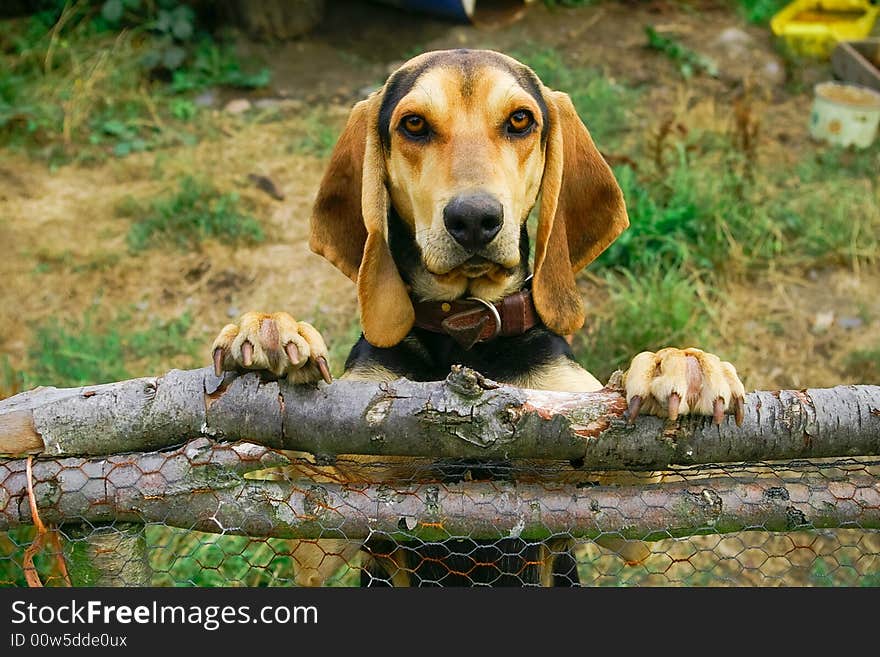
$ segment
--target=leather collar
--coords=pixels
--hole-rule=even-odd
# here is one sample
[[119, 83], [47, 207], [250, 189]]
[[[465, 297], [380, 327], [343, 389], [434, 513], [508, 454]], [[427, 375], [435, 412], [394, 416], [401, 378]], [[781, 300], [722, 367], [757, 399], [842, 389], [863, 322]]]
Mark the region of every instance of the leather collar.
[[475, 343], [489, 341], [499, 336], [516, 336], [521, 335], [540, 323], [530, 289], [524, 289], [505, 297], [498, 302], [492, 303], [474, 297], [451, 301], [437, 301], [415, 302], [415, 326], [432, 332], [450, 335], [464, 350], [469, 350]]

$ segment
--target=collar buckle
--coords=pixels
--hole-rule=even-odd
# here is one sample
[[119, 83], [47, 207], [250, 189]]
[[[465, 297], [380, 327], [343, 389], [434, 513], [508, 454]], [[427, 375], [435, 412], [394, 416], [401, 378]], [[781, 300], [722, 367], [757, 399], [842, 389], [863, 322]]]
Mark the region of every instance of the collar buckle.
[[494, 334], [482, 340], [485, 341], [493, 339], [497, 337], [501, 334], [502, 326], [502, 320], [499, 312], [495, 304], [489, 302], [483, 299], [476, 297], [467, 297], [467, 299], [480, 303], [488, 309], [495, 323], [495, 329]]

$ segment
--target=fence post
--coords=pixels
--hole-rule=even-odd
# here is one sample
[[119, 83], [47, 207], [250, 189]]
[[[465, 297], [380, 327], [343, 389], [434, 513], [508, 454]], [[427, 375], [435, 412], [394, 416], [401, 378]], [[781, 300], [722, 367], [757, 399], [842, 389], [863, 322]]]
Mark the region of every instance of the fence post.
[[108, 525], [81, 525], [74, 527], [66, 526], [64, 530], [71, 540], [67, 544], [68, 568], [73, 586], [142, 587], [151, 585], [151, 571], [148, 560], [144, 525], [135, 523], [115, 523]]

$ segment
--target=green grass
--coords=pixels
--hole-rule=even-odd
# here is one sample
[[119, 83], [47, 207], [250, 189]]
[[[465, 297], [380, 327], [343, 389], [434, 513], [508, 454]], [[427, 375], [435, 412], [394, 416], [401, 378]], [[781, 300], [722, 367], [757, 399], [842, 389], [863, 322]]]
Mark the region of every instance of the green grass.
[[148, 248], [171, 245], [181, 249], [198, 248], [199, 244], [208, 239], [215, 239], [228, 244], [255, 243], [264, 240], [264, 232], [258, 220], [243, 209], [241, 199], [236, 192], [221, 193], [209, 183], [193, 177], [187, 176], [180, 181], [179, 189], [175, 192], [155, 199], [145, 206], [130, 197], [123, 200], [117, 208], [117, 215], [134, 219], [126, 240], [131, 251], [138, 252]]
[[645, 350], [655, 351], [660, 348], [673, 345], [710, 347], [708, 329], [711, 323], [704, 285], [678, 268], [666, 269], [659, 267], [644, 269], [637, 275], [627, 270], [606, 273], [605, 277], [608, 299], [602, 302], [600, 316], [588, 316], [585, 329], [577, 335], [573, 346], [579, 362], [587, 369], [604, 382], [615, 369], [624, 369], [633, 356]]
[[689, 78], [698, 73], [705, 73], [711, 76], [718, 76], [717, 66], [713, 60], [689, 48], [676, 39], [659, 34], [652, 26], [646, 26], [645, 31], [648, 42], [648, 47], [663, 54], [676, 64], [683, 78]]
[[809, 578], [809, 585], [819, 587], [835, 587], [842, 586], [851, 587], [855, 586], [872, 588], [880, 586], [880, 573], [860, 574], [855, 567], [845, 560], [838, 562], [835, 558], [821, 557], [816, 560], [810, 569]]
[[774, 15], [790, 2], [790, 0], [737, 0], [740, 12], [747, 21], [758, 24], [767, 24]]
[[269, 82], [268, 69], [249, 70], [237, 57], [231, 42], [215, 38], [191, 24], [185, 40], [173, 35], [185, 33], [159, 27], [162, 23], [148, 11], [155, 3], [144, 3], [145, 13], [114, 25], [102, 17], [98, 3], [58, 3], [56, 7], [27, 18], [0, 21], [0, 147], [14, 148], [44, 159], [55, 165], [72, 161], [89, 162], [167, 146], [194, 143], [208, 130], [207, 124], [192, 120], [202, 111], [189, 100], [197, 91], [212, 86], [263, 87]]
[[703, 267], [711, 266], [711, 246], [704, 244], [711, 229], [711, 207], [694, 178], [694, 172], [683, 159], [680, 164], [672, 170], [667, 178], [652, 184], [641, 182], [633, 169], [628, 166], [618, 167], [614, 172], [624, 193], [631, 226], [597, 260], [595, 267], [620, 267], [634, 270], [661, 265], [671, 266], [684, 264]]
[[321, 158], [329, 157], [340, 135], [341, 127], [334, 121], [328, 119], [326, 110], [317, 107], [306, 115], [302, 124], [289, 148], [289, 152], [304, 155], [308, 155]]
[[253, 71], [245, 69], [230, 43], [218, 43], [211, 39], [205, 38], [198, 42], [194, 50], [191, 63], [174, 71], [170, 87], [174, 93], [197, 91], [214, 86], [224, 86], [248, 89], [264, 87], [270, 83], [271, 75], [268, 68], [259, 68]]
[[629, 166], [618, 167], [615, 172], [626, 199], [631, 226], [596, 262], [593, 268], [624, 267], [637, 273], [642, 267], [677, 266], [722, 278], [730, 269], [755, 272], [782, 266], [844, 265], [850, 267], [876, 260], [880, 247], [880, 197], [869, 173], [872, 154], [863, 154], [850, 169], [839, 169], [833, 155], [817, 164], [803, 165], [794, 179], [771, 171], [762, 171], [760, 184], [742, 176], [712, 155], [686, 157], [682, 144], [678, 145], [676, 162], [659, 174], [639, 175]]
[[[146, 528], [150, 565], [153, 570], [153, 586], [293, 586], [296, 567], [295, 541], [280, 539], [265, 539], [203, 533], [157, 525], [151, 525]], [[357, 571], [343, 566], [327, 584], [331, 586], [357, 586]]]
[[26, 386], [48, 385], [67, 387], [121, 380], [153, 372], [173, 361], [182, 366], [193, 360], [199, 344], [187, 336], [192, 322], [189, 314], [167, 321], [154, 320], [146, 322], [128, 313], [121, 313], [108, 317], [102, 315], [99, 308], [93, 308], [77, 320], [51, 320], [35, 327], [28, 351], [28, 367], [24, 375]]
[[[27, 587], [22, 565], [25, 550], [33, 541], [37, 533], [33, 526], [24, 526], [0, 533], [0, 587]], [[61, 586], [62, 582], [57, 556], [48, 547], [34, 556], [34, 565], [44, 585], [51, 586]]]
[[880, 385], [880, 345], [876, 348], [870, 349], [861, 349], [855, 350], [849, 353], [845, 360], [845, 364], [846, 372], [854, 378], [865, 384], [871, 384]]
[[[766, 169], [746, 177], [734, 163], [739, 155], [729, 143], [712, 139], [692, 150], [683, 140], [673, 143], [670, 150], [676, 155], [660, 165], [637, 170], [627, 165], [614, 169], [626, 199], [631, 225], [589, 268], [604, 279], [608, 300], [601, 305], [601, 316], [589, 320], [573, 346], [580, 362], [602, 380], [638, 352], [671, 345], [711, 347], [714, 296], [731, 274], [760, 276], [771, 270], [841, 265], [852, 269], [876, 261], [880, 248], [880, 194], [872, 174], [880, 160], [880, 147], [861, 152], [817, 147], [816, 157], [801, 163], [794, 175]], [[870, 350], [852, 354], [846, 366], [862, 380], [877, 379], [877, 355]]]

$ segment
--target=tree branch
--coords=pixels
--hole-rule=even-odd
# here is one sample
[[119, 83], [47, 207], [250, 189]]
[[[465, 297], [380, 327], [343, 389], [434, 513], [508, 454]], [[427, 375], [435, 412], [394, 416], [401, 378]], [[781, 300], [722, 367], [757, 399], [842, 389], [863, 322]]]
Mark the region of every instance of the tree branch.
[[15, 455], [34, 453], [51, 456], [96, 455], [167, 448], [199, 435], [226, 440], [246, 439], [269, 447], [306, 451], [330, 460], [338, 454], [354, 454], [497, 459], [530, 458], [574, 460], [588, 469], [661, 469], [676, 465], [880, 454], [880, 386], [848, 386], [800, 391], [755, 392], [747, 396], [744, 424], [738, 428], [729, 416], [717, 427], [708, 418], [684, 417], [674, 422], [643, 416], [631, 425], [624, 419], [625, 401], [617, 391], [607, 389], [594, 393], [567, 393], [536, 391], [496, 384], [465, 368], [456, 368], [444, 382], [418, 383], [403, 379], [388, 383], [344, 381], [313, 386], [261, 381], [255, 373], [217, 379], [209, 369], [172, 371], [163, 376], [71, 389], [39, 388], [0, 402], [0, 453]]
[[[554, 534], [590, 537], [606, 532], [648, 540], [698, 532], [721, 533], [759, 527], [769, 531], [850, 526], [880, 529], [880, 480], [869, 467], [785, 478], [775, 476], [723, 477], [638, 486], [581, 487], [563, 483], [527, 484], [509, 482], [415, 483], [394, 486], [371, 484], [325, 484], [244, 479], [245, 472], [286, 463], [284, 455], [254, 444], [217, 445], [202, 437], [170, 452], [116, 455], [103, 459], [41, 459], [34, 463], [35, 494], [42, 519], [50, 523], [160, 522], [172, 526], [209, 532], [269, 537], [362, 539], [368, 537], [434, 541], [456, 536], [491, 539], [506, 536], [540, 540]], [[27, 501], [25, 459], [0, 462], [0, 531], [32, 522]]]

